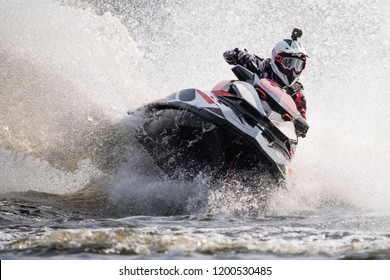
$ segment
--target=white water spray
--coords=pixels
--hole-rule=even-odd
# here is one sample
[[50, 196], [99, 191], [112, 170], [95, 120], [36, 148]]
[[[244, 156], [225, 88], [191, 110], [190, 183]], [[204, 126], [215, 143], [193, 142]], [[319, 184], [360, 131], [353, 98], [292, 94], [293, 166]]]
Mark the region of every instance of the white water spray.
[[[61, 6], [58, 2], [46, 0], [30, 1], [1, 1], [2, 21], [0, 26], [1, 94], [0, 144], [4, 148], [2, 169], [13, 168], [9, 151], [31, 154], [49, 160], [64, 150], [73, 152], [72, 160], [66, 159], [66, 167], [78, 170], [84, 175], [95, 174], [93, 164], [87, 173], [80, 171], [77, 166], [88, 157], [91, 150], [100, 148], [96, 143], [101, 131], [125, 118], [125, 112], [156, 98], [187, 87], [209, 89], [218, 81], [233, 78], [228, 65], [223, 61], [222, 52], [229, 48], [240, 47], [267, 57], [273, 45], [282, 38], [288, 38], [293, 27], [303, 28], [302, 42], [309, 53], [308, 67], [303, 77], [308, 104], [308, 120], [311, 127], [306, 139], [301, 139], [294, 162], [296, 179], [290, 191], [276, 194], [271, 203], [272, 211], [277, 214], [289, 214], [301, 211], [320, 211], [321, 207], [341, 204], [368, 210], [389, 212], [388, 201], [390, 197], [389, 178], [390, 133], [386, 129], [389, 118], [387, 114], [388, 90], [385, 84], [389, 67], [390, 24], [388, 17], [390, 6], [387, 1], [344, 1], [336, 3], [325, 1], [294, 1], [284, 11], [285, 1], [246, 1], [230, 3], [223, 1], [204, 1], [196, 2], [166, 1], [158, 7], [150, 6], [149, 17], [157, 13], [164, 13], [164, 21], [149, 22], [146, 14], [143, 22], [133, 22], [122, 19], [129, 11], [129, 5], [119, 5], [118, 16], [109, 14], [110, 7], [100, 16], [87, 9], [77, 9], [71, 6]], [[90, 140], [89, 153], [80, 155], [75, 147]], [[2, 191], [9, 190], [11, 179], [0, 181]], [[117, 190], [126, 191], [126, 184], [121, 180]], [[82, 188], [85, 181], [80, 179], [74, 189]], [[44, 189], [50, 192], [54, 182]], [[29, 185], [34, 174], [23, 185]], [[137, 185], [142, 185], [143, 180], [136, 180]], [[41, 176], [45, 177], [46, 172], [40, 172]], [[148, 28], [141, 27], [147, 22]]]

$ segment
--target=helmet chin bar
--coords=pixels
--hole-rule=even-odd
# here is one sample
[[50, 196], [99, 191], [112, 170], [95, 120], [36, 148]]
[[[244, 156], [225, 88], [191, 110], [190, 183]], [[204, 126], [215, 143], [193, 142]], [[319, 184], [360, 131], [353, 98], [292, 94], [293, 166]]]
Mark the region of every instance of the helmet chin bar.
[[282, 73], [278, 67], [273, 60], [272, 62], [271, 60], [271, 66], [275, 74], [282, 80], [285, 85], [289, 87], [297, 81], [300, 75], [301, 74], [297, 74], [291, 82], [289, 80], [286, 74]]

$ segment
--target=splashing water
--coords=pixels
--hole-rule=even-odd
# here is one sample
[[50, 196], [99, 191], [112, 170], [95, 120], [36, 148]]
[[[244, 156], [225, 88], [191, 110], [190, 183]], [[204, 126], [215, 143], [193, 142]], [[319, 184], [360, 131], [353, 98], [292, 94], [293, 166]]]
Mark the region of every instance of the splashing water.
[[[147, 2], [140, 0], [129, 1], [95, 0], [1, 0], [0, 6], [0, 217], [2, 224], [0, 235], [0, 255], [4, 258], [32, 257], [91, 258], [102, 256], [173, 258], [291, 258], [389, 258], [389, 157], [390, 153], [387, 108], [388, 89], [385, 84], [389, 66], [390, 4], [386, 1], [291, 1], [287, 10], [284, 1], [194, 1], [168, 0]], [[301, 139], [293, 164], [295, 171], [286, 189], [271, 191], [265, 197], [236, 180], [218, 185], [202, 173], [191, 182], [167, 179], [135, 140], [133, 132], [138, 120], [127, 117], [125, 113], [180, 89], [192, 87], [208, 90], [221, 80], [234, 78], [221, 54], [227, 49], [237, 47], [268, 57], [274, 44], [283, 38], [287, 38], [294, 27], [302, 28], [304, 34], [301, 40], [309, 54], [308, 66], [303, 75], [310, 128], [307, 138]], [[266, 178], [253, 175], [253, 182], [263, 185]]]
[[[84, 187], [88, 177], [100, 172], [96, 166], [83, 164], [92, 160], [94, 164], [110, 161], [110, 156], [104, 151], [115, 144], [121, 136], [117, 123], [127, 110], [143, 104], [136, 97], [148, 90], [136, 71], [141, 53], [125, 28], [118, 19], [107, 13], [99, 17], [91, 11], [62, 6], [53, 1], [38, 1], [32, 4], [27, 1], [6, 1], [1, 4], [5, 12], [2, 18], [0, 46], [1, 103], [0, 137], [3, 161], [8, 163], [2, 168], [6, 180], [2, 180], [2, 191], [36, 189], [34, 185], [41, 185], [38, 189], [42, 191], [41, 180], [47, 180], [45, 192], [60, 192], [69, 191], [69, 184], [61, 181], [74, 181], [71, 191]], [[15, 184], [8, 177], [19, 177]], [[23, 153], [30, 156], [23, 160]], [[6, 175], [11, 168], [14, 173]]]
[[273, 45], [282, 38], [288, 37], [293, 27], [303, 28], [304, 34], [301, 41], [309, 53], [308, 67], [303, 76], [308, 105], [308, 120], [311, 126], [308, 137], [300, 141], [294, 165], [295, 171], [292, 186], [286, 190], [273, 193], [269, 199], [268, 212], [275, 215], [288, 215], [304, 211], [317, 212], [336, 207], [389, 212], [389, 175], [390, 133], [385, 129], [389, 118], [386, 114], [388, 90], [384, 82], [388, 71], [390, 22], [387, 17], [390, 6], [386, 1], [345, 1], [341, 3], [294, 1], [285, 12], [283, 1], [251, 1], [232, 3], [224, 1], [209, 1], [191, 2], [167, 0], [154, 5], [136, 1], [48, 1], [5, 0], [1, 2], [0, 47], [0, 114], [0, 192], [35, 190], [51, 193], [70, 193], [81, 190], [94, 180], [101, 180], [110, 191], [110, 200], [122, 205], [132, 202], [119, 211], [141, 214], [170, 214], [156, 204], [197, 213], [196, 201], [211, 198], [207, 209], [214, 214], [234, 214], [242, 208], [246, 214], [248, 193], [237, 193], [233, 183], [230, 190], [236, 203], [234, 207], [220, 207], [219, 192], [208, 192], [209, 181], [200, 179], [188, 188], [188, 183], [168, 180], [151, 164], [151, 160], [134, 141], [126, 111], [133, 110], [147, 102], [183, 88], [195, 87], [207, 90], [219, 81], [234, 77], [222, 57], [222, 51], [240, 46], [267, 58]]

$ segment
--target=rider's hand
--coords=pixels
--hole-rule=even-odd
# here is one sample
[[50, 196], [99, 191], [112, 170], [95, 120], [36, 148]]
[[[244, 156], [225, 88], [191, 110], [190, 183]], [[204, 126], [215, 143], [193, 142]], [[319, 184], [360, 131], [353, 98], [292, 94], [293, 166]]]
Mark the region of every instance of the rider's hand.
[[227, 63], [235, 65], [238, 64], [238, 52], [235, 50], [239, 50], [237, 48], [236, 49], [227, 51], [223, 54], [224, 58]]
[[237, 55], [238, 59], [238, 63], [241, 65], [243, 65], [247, 64], [250, 59], [250, 54], [246, 51], [239, 51]]
[[306, 133], [304, 133], [300, 131], [296, 130], [297, 135], [298, 137], [305, 138], [306, 137]]

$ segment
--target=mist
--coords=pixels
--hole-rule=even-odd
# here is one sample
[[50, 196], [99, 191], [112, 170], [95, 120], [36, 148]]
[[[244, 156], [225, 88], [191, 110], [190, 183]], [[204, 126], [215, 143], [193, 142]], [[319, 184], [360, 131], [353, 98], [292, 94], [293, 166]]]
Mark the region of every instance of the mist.
[[[390, 5], [387, 1], [291, 1], [287, 10], [283, 1], [246, 1], [230, 3], [223, 1], [166, 1], [150, 4], [135, 1], [132, 6], [120, 0], [112, 4], [108, 1], [97, 1], [3, 0], [0, 4], [1, 17], [0, 34], [0, 192], [33, 190], [52, 193], [69, 193], [83, 189], [90, 180], [115, 174], [111, 187], [117, 192], [113, 197], [145, 196], [142, 190], [170, 189], [173, 184], [182, 195], [183, 183], [172, 181], [160, 183], [161, 177], [158, 171], [148, 172], [150, 160], [131, 139], [131, 124], [125, 113], [180, 89], [194, 87], [209, 91], [218, 81], [235, 78], [221, 56], [225, 50], [238, 47], [268, 58], [275, 43], [289, 37], [293, 27], [303, 29], [301, 41], [309, 55], [307, 68], [302, 78], [308, 103], [308, 119], [310, 129], [306, 138], [300, 139], [293, 165], [295, 170], [289, 190], [275, 193], [270, 202], [269, 210], [276, 214], [290, 214], [299, 211], [320, 211], [334, 207], [346, 207], [374, 211], [390, 212], [388, 204], [390, 197], [389, 182], [390, 132], [386, 129], [389, 118], [387, 111], [389, 90], [385, 82], [389, 71], [390, 23], [388, 17]], [[201, 180], [195, 187], [203, 188], [208, 184]], [[154, 191], [149, 191], [146, 196], [151, 198]]]

